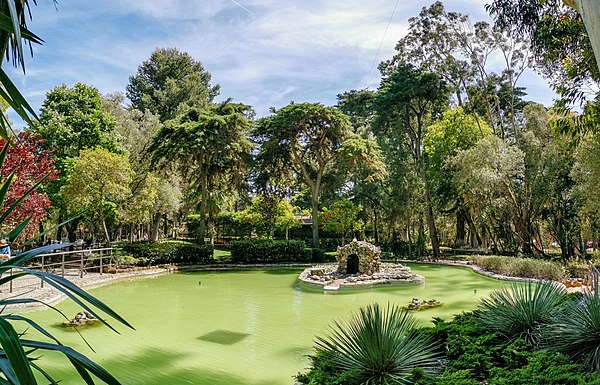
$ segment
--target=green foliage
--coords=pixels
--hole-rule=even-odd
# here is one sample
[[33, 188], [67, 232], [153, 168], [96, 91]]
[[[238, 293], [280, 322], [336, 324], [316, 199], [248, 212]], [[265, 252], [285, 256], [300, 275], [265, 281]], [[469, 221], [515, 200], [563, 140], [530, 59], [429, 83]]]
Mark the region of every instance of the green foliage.
[[100, 220], [103, 227], [105, 239], [110, 240], [106, 225], [107, 216], [114, 215], [131, 193], [129, 186], [133, 173], [126, 158], [122, 155], [112, 153], [100, 147], [94, 149], [82, 150], [79, 157], [74, 160], [74, 165], [69, 177], [68, 182], [61, 190], [61, 194], [67, 199], [69, 208], [74, 211], [87, 210], [93, 220]]
[[[95, 384], [92, 375], [106, 384], [119, 385], [118, 381], [104, 369], [78, 352], [64, 345], [40, 325], [22, 315], [3, 313], [0, 317], [0, 353], [3, 363], [0, 367], [4, 383], [13, 385], [24, 384], [37, 384], [38, 382], [34, 376], [34, 370], [38, 372], [53, 384], [58, 383], [37, 362], [40, 353], [50, 351], [61, 353], [68, 359], [87, 385]], [[109, 317], [127, 326], [132, 327], [124, 319], [102, 302], [91, 296], [65, 278], [41, 271], [35, 271], [26, 267], [37, 256], [66, 246], [63, 244], [42, 247], [24, 252], [0, 264], [0, 276], [4, 276], [1, 283], [7, 283], [25, 276], [31, 276], [41, 280], [46, 284], [71, 299], [110, 328], [116, 330], [105, 320]], [[4, 180], [0, 189], [0, 206], [3, 212], [0, 218], [0, 226], [22, 200], [35, 189], [30, 189], [24, 193], [22, 198], [8, 207], [5, 203], [5, 194], [13, 180], [13, 174]], [[40, 301], [24, 296], [0, 299], [0, 308]], [[17, 333], [13, 326], [14, 322], [36, 330], [42, 340], [28, 339], [28, 333]], [[8, 239], [16, 239], [29, 222], [29, 218], [9, 232]], [[0, 169], [4, 162], [10, 143], [6, 143], [0, 154]], [[53, 308], [65, 318], [64, 314]]]
[[256, 159], [256, 166], [260, 171], [257, 180], [259, 185], [268, 190], [282, 190], [293, 184], [295, 180], [299, 180], [310, 189], [313, 220], [313, 245], [319, 245], [318, 218], [319, 200], [324, 189], [335, 187], [339, 182], [336, 177], [338, 173], [336, 162], [338, 150], [350, 132], [350, 126], [347, 117], [334, 108], [325, 107], [320, 104], [308, 103], [297, 104], [293, 103], [276, 111], [274, 115], [259, 120], [253, 134], [255, 141], [260, 145], [260, 152]]
[[434, 374], [440, 371], [439, 355], [431, 340], [428, 336], [416, 332], [417, 322], [409, 313], [398, 306], [389, 305], [382, 309], [377, 303], [362, 308], [345, 322], [335, 322], [326, 337], [317, 337], [316, 344], [317, 349], [325, 352], [329, 352], [335, 368], [340, 371], [355, 371], [357, 380], [362, 384], [409, 384], [411, 375], [414, 369], [419, 368], [429, 374]]
[[231, 243], [231, 258], [233, 262], [240, 263], [268, 263], [291, 262], [310, 262], [313, 257], [313, 253], [311, 249], [305, 250], [305, 242], [294, 240], [289, 241], [279, 240], [275, 241], [266, 239], [262, 240], [251, 239], [247, 240], [235, 241]]
[[[191, 108], [174, 119], [167, 121], [153, 137], [149, 150], [155, 163], [161, 163], [178, 169], [183, 179], [187, 181], [193, 191], [189, 199], [200, 203], [200, 214], [204, 219], [209, 213], [209, 203], [215, 201], [215, 195], [245, 183], [247, 166], [249, 162], [252, 144], [245, 138], [251, 124], [248, 119], [251, 109], [248, 105], [232, 103], [229, 99], [208, 109]], [[198, 236], [203, 239], [206, 233], [204, 223], [200, 221]]]
[[545, 280], [562, 281], [567, 278], [565, 268], [558, 263], [537, 259], [512, 257], [504, 256], [473, 256], [473, 262], [484, 270], [503, 275], [515, 277], [540, 279]]
[[337, 247], [342, 246], [343, 246], [342, 239], [338, 238], [321, 238], [320, 241], [320, 247], [324, 250], [328, 252], [333, 252], [337, 251]]
[[188, 53], [182, 52], [175, 48], [158, 48], [151, 54], [150, 58], [139, 66], [136, 75], [130, 77], [127, 87], [127, 95], [136, 109], [140, 111], [150, 111], [154, 114], [159, 116], [162, 122], [173, 118], [190, 107], [207, 108], [219, 92], [219, 86], [210, 86], [211, 75], [200, 62], [193, 59]]
[[[557, 352], [546, 350], [538, 350], [521, 339], [509, 340], [482, 327], [476, 313], [463, 313], [448, 321], [437, 318], [433, 320], [434, 327], [423, 328], [418, 331], [446, 352], [445, 360], [446, 366], [442, 377], [434, 377], [417, 369], [411, 373], [410, 383], [414, 385], [478, 385], [483, 383], [493, 385], [543, 385], [547, 384], [558, 385], [600, 385], [600, 376], [599, 372], [589, 372], [583, 365], [573, 362], [572, 358]], [[357, 370], [347, 371], [339, 370], [337, 352], [317, 350], [315, 355], [311, 356], [311, 366], [307, 372], [299, 375], [297, 379], [308, 384], [343, 384], [365, 383], [358, 379]]]
[[510, 339], [520, 338], [532, 345], [537, 345], [541, 342], [543, 330], [555, 322], [561, 311], [565, 292], [561, 285], [556, 283], [534, 283], [529, 281], [525, 284], [514, 283], [509, 287], [491, 293], [490, 297], [482, 300], [479, 307], [478, 317], [485, 328], [503, 335]]
[[412, 242], [398, 240], [394, 241], [384, 242], [380, 244], [381, 250], [387, 252], [391, 252], [395, 258], [417, 259], [423, 259], [426, 255], [426, 241], [424, 236], [420, 235], [417, 238], [416, 242]]
[[103, 101], [98, 89], [78, 82], [72, 89], [64, 85], [58, 86], [47, 93], [41, 111], [39, 124], [32, 127], [34, 131], [39, 133], [44, 141], [44, 147], [52, 151], [58, 167], [64, 171], [64, 163], [67, 158], [78, 157], [80, 150], [101, 147], [112, 152], [118, 152], [117, 142], [114, 135], [115, 123], [114, 117], [103, 108]]
[[282, 228], [285, 230], [292, 228], [296, 228], [301, 226], [299, 222], [294, 216], [294, 212], [299, 210], [291, 205], [286, 199], [272, 194], [260, 194], [252, 200], [252, 204], [237, 216], [237, 220], [252, 226], [259, 234], [270, 238], [276, 228]]
[[308, 372], [304, 373], [300, 373], [296, 376], [296, 380], [306, 385], [361, 385], [358, 370], [340, 370], [337, 365], [336, 357], [338, 354], [333, 351], [327, 351], [317, 350], [314, 356], [309, 356], [310, 362], [310, 368]]
[[325, 250], [321, 248], [307, 248], [306, 250], [305, 248], [305, 253], [309, 253], [311, 255], [306, 259], [312, 262], [320, 263], [327, 262], [333, 262], [335, 261], [335, 257], [333, 257], [327, 254]]
[[148, 266], [171, 263], [200, 264], [212, 262], [214, 249], [212, 245], [203, 245], [189, 242], [179, 241], [167, 241], [165, 242], [148, 242], [126, 243], [122, 244], [121, 248], [123, 252], [130, 255], [136, 259], [135, 265], [143, 266]]
[[330, 231], [340, 234], [342, 237], [342, 244], [346, 236], [359, 229], [360, 222], [358, 218], [359, 210], [350, 200], [341, 200], [333, 203], [330, 208], [324, 207], [319, 218], [323, 226], [323, 230]]

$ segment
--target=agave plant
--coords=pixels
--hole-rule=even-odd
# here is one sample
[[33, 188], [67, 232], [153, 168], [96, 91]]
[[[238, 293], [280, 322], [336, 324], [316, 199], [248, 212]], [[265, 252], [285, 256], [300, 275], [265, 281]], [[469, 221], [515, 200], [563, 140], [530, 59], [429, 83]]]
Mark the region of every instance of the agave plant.
[[513, 283], [507, 288], [492, 292], [489, 297], [482, 300], [477, 311], [477, 315], [484, 328], [501, 334], [511, 339], [520, 338], [531, 344], [536, 345], [540, 343], [542, 338], [542, 327], [554, 323], [561, 311], [565, 296], [565, 290], [559, 283], [551, 282], [537, 283], [528, 280], [526, 284]]
[[577, 300], [571, 300], [565, 304], [565, 310], [557, 323], [548, 329], [547, 336], [548, 334], [547, 346], [549, 349], [561, 352], [569, 356], [575, 360], [583, 363], [591, 369], [600, 372], [600, 289], [599, 282], [600, 274], [596, 268], [592, 267], [593, 284], [591, 290], [585, 291], [583, 297]]
[[418, 324], [414, 317], [405, 310], [395, 305], [389, 305], [383, 309], [376, 303], [361, 309], [344, 322], [335, 322], [325, 337], [318, 337], [316, 341], [316, 349], [331, 354], [340, 371], [353, 371], [357, 374], [359, 383], [369, 385], [408, 384], [413, 371], [418, 368], [429, 374], [437, 374], [441, 369], [440, 356], [430, 339], [424, 335], [417, 332]]

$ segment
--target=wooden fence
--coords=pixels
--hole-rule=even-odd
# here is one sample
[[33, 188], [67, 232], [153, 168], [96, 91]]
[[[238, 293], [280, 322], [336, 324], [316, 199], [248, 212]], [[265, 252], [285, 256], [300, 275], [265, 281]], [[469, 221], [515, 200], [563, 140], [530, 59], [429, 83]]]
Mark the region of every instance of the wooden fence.
[[[96, 272], [101, 276], [104, 272], [105, 267], [113, 265], [113, 248], [104, 248], [86, 249], [70, 251], [58, 251], [39, 255], [26, 267], [35, 271], [43, 271], [59, 275], [63, 277], [76, 277], [83, 278], [85, 274], [92, 272]], [[40, 279], [28, 276], [19, 279], [18, 285], [20, 290], [24, 290], [28, 288], [44, 287], [44, 281]], [[8, 284], [8, 289], [9, 293], [13, 293], [15, 280], [10, 280]], [[19, 269], [11, 269], [7, 274], [11, 275], [19, 272]]]

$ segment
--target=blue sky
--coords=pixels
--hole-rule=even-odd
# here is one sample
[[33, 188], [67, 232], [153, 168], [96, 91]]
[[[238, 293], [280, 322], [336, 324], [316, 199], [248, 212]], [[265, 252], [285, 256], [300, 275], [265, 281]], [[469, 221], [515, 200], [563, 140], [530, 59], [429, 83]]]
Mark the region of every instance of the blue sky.
[[[368, 75], [397, 0], [322, 0], [283, 1], [268, 0], [60, 0], [56, 5], [50, 0], [41, 0], [32, 9], [33, 20], [29, 22], [30, 29], [45, 40], [45, 45], [34, 48], [34, 56], [26, 61], [27, 75], [13, 71], [13, 79], [36, 110], [41, 106], [45, 93], [57, 85], [80, 82], [95, 86], [103, 93], [124, 91], [129, 78], [156, 47], [176, 47], [189, 53], [212, 73], [213, 82], [221, 85], [221, 99], [229, 97], [254, 106], [259, 116], [268, 115], [270, 106], [281, 107], [291, 102], [320, 102], [332, 106], [338, 93], [367, 86], [376, 89], [380, 78], [376, 68]], [[421, 8], [429, 5], [434, 1], [400, 1], [376, 60], [377, 64], [393, 55], [395, 43], [406, 33], [409, 17], [417, 15]], [[549, 105], [553, 97], [544, 80], [528, 71], [519, 85], [527, 87], [529, 99]], [[446, 0], [445, 5], [448, 10], [470, 14], [472, 21], [487, 19], [481, 0]]]

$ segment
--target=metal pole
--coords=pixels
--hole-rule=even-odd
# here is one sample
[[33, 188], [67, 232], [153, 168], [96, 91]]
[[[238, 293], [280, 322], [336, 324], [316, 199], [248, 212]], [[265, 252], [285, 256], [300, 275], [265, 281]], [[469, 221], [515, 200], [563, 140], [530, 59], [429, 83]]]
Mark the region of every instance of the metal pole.
[[100, 255], [100, 275], [104, 274], [103, 273], [103, 257], [101, 253]]
[[63, 253], [62, 255], [62, 275], [63, 279], [65, 275], [65, 257]]
[[80, 278], [83, 278], [84, 268], [84, 255], [82, 251], [81, 256], [80, 273]]
[[[41, 259], [41, 269], [43, 273], [44, 271], [44, 257], [42, 254]], [[41, 279], [41, 288], [44, 288], [44, 281], [45, 280]]]
[[[11, 278], [9, 285], [9, 292], [12, 293], [13, 291], [13, 281]], [[14, 275], [13, 274], [13, 270], [11, 267], [10, 272], [10, 276]]]

